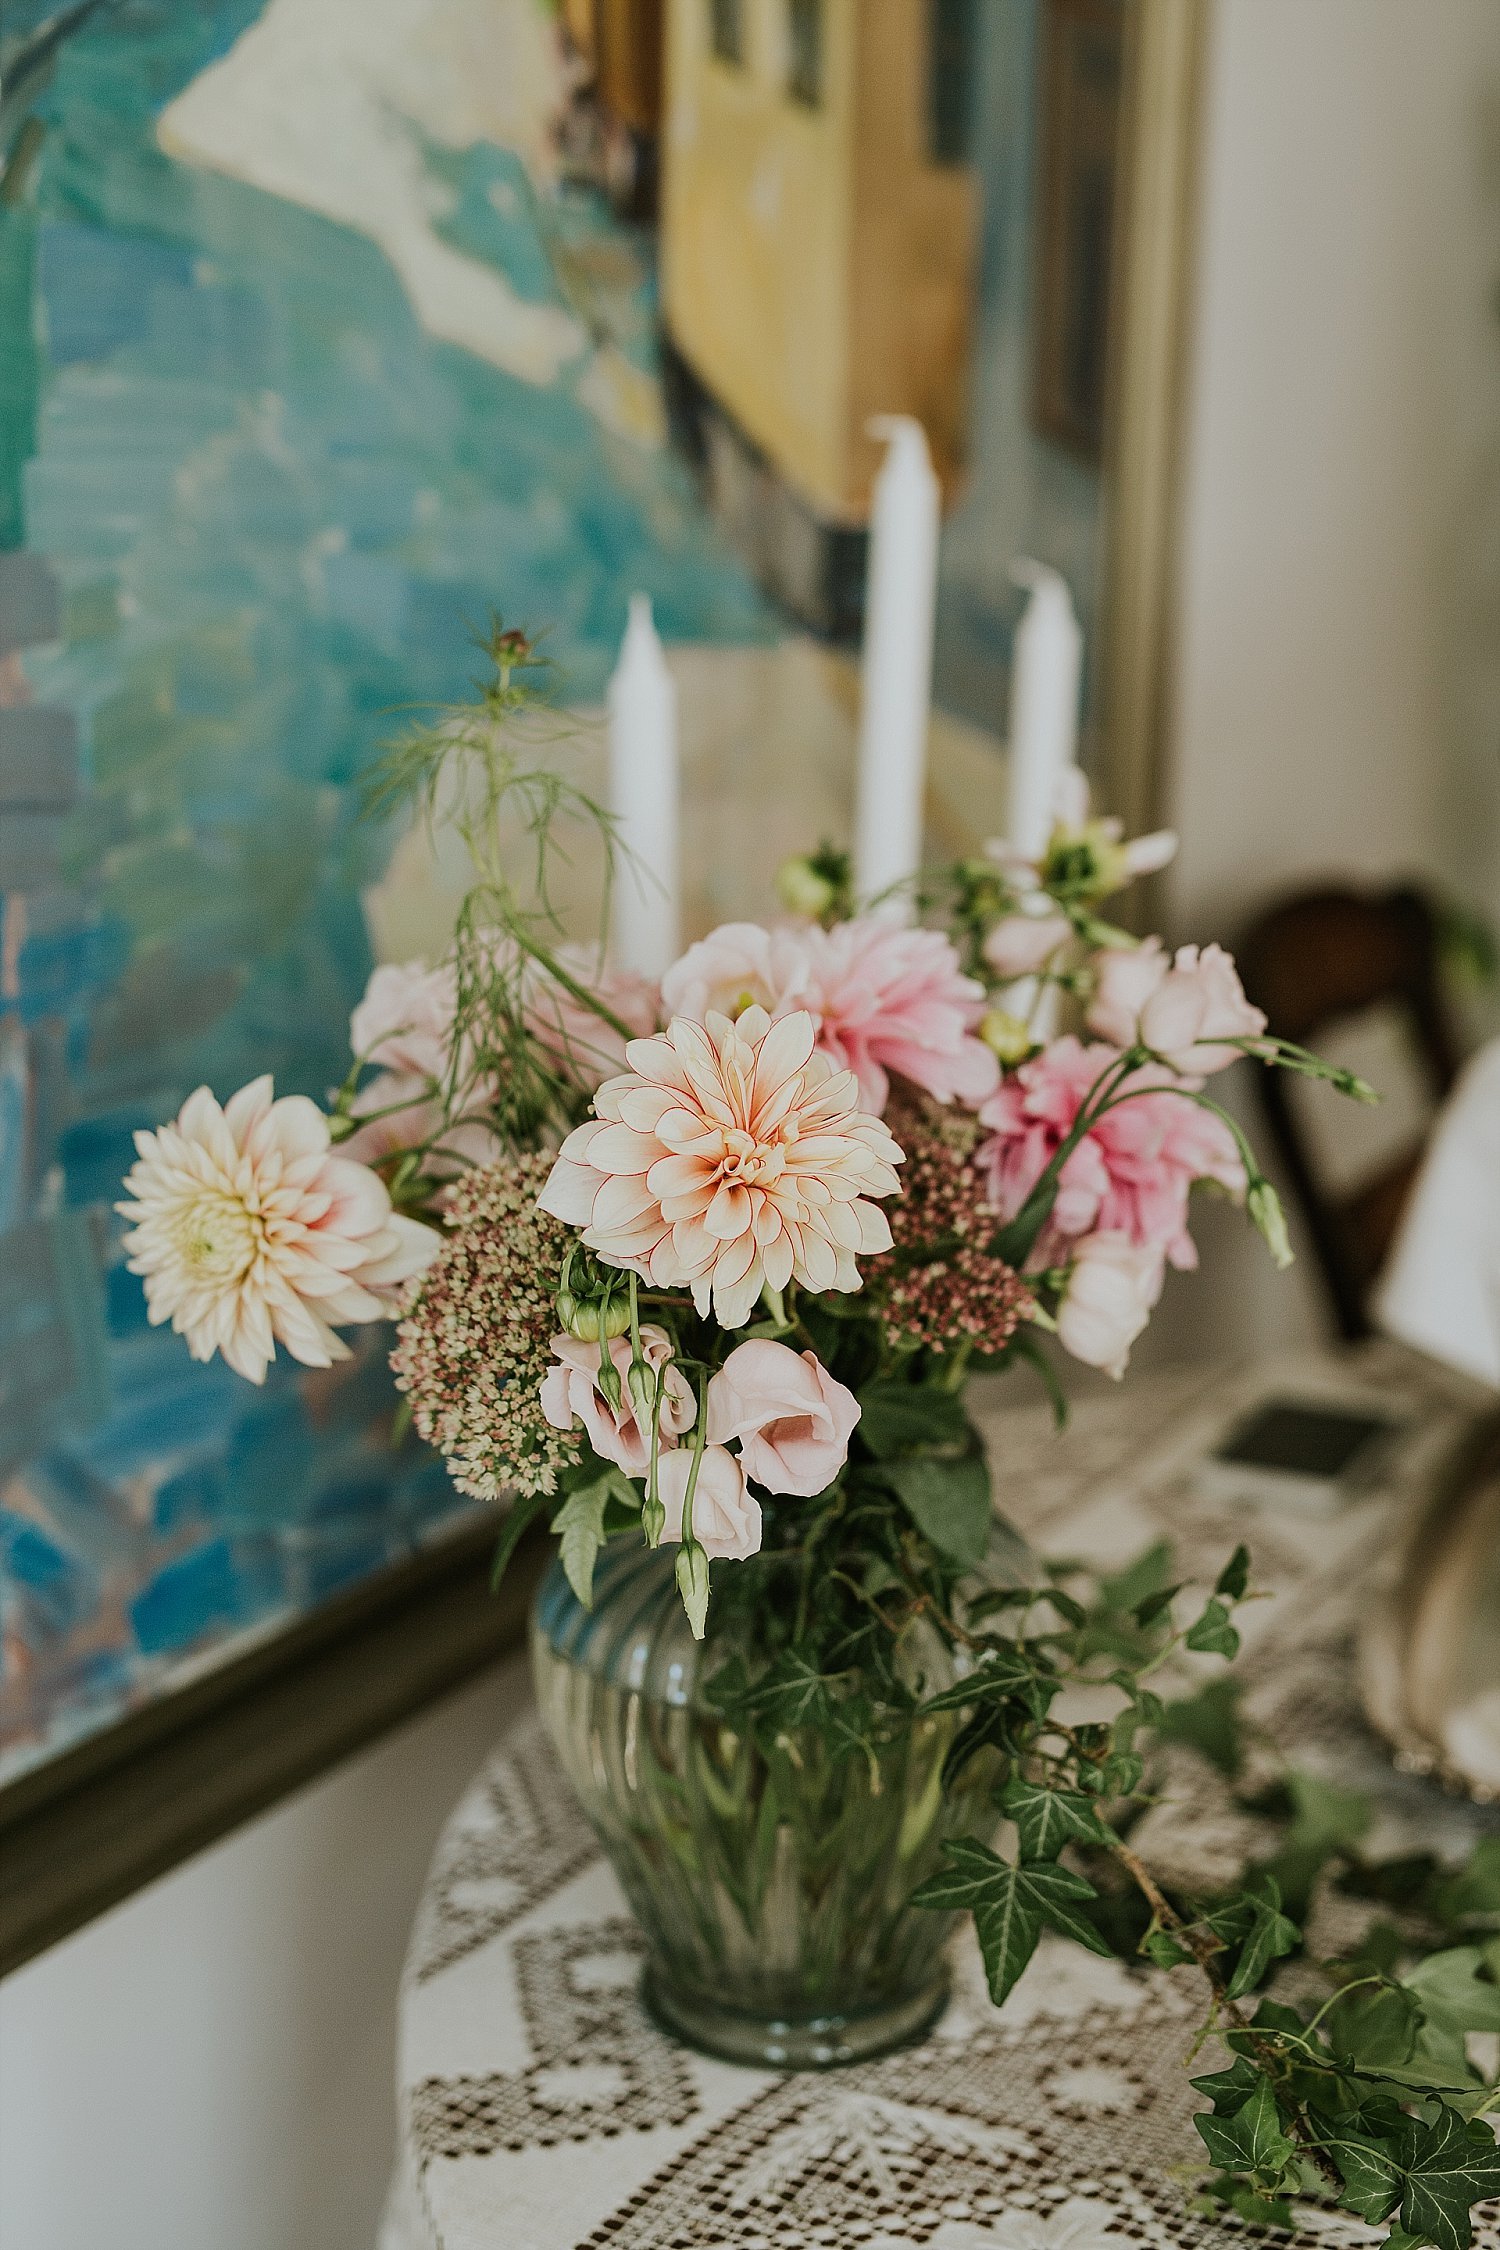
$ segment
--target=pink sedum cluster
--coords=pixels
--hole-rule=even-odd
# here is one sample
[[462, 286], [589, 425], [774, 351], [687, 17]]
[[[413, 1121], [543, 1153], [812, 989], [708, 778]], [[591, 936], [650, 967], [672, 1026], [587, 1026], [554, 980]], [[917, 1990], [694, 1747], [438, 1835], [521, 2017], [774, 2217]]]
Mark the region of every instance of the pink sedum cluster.
[[825, 929], [814, 925], [767, 929], [748, 923], [725, 924], [690, 949], [662, 980], [663, 1004], [670, 1014], [705, 1022], [710, 1011], [734, 1018], [752, 1004], [776, 1018], [801, 1010], [813, 1017], [818, 1051], [856, 1075], [864, 1108], [883, 1115], [893, 1073], [943, 1103], [960, 1101], [976, 1107], [997, 1087], [999, 1068], [994, 1054], [973, 1033], [986, 1008], [983, 985], [963, 974], [954, 947], [944, 934], [866, 914]]

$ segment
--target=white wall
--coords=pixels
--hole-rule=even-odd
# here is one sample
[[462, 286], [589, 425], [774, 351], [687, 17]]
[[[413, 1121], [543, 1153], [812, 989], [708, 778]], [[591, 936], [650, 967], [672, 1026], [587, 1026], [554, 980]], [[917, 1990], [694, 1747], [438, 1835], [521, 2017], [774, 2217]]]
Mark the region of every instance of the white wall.
[[[1270, 893], [1325, 873], [1438, 875], [1500, 911], [1500, 7], [1496, 0], [1216, 0], [1207, 70], [1175, 688], [1174, 817], [1184, 840], [1170, 907], [1177, 935], [1229, 937]], [[1201, 1230], [1210, 1281], [1174, 1285], [1158, 1344], [1213, 1350], [1314, 1330], [1320, 1318], [1307, 1276], [1275, 1280], [1230, 1223]]]
[[0, 2244], [14, 2250], [372, 2250], [394, 2148], [394, 2029], [397, 1980], [424, 1871], [443, 1818], [528, 1691], [524, 1669], [513, 1661], [152, 1886], [0, 1984]]

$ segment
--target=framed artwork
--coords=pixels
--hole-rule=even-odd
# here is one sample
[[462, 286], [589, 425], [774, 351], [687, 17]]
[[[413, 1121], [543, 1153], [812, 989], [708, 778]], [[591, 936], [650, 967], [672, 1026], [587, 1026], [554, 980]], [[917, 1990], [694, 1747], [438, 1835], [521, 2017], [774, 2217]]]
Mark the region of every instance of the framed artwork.
[[[448, 871], [423, 843], [363, 817], [363, 779], [408, 710], [463, 698], [489, 615], [544, 627], [584, 762], [631, 592], [647, 592], [679, 678], [695, 922], [759, 909], [778, 858], [848, 821], [873, 412], [919, 414], [946, 490], [930, 817], [943, 849], [998, 826], [1015, 555], [1035, 552], [1065, 568], [1099, 659], [1090, 693], [1100, 757], [1110, 697], [1162, 614], [1160, 479], [1105, 517], [1110, 466], [1031, 415], [1032, 241], [1053, 224], [1036, 150], [1051, 128], [1053, 38], [1036, 0], [38, 0], [4, 0], [0, 32], [0, 1825], [42, 1886], [92, 1788], [128, 1789], [180, 1719], [199, 1747], [178, 1825], [114, 1867], [113, 1896], [237, 1815], [206, 1779], [300, 1664], [303, 1707], [342, 1713], [256, 1773], [259, 1802], [397, 1713], [358, 1657], [408, 1618], [407, 1709], [494, 1651], [468, 1600], [488, 1526], [419, 1448], [396, 1442], [380, 1340], [323, 1376], [282, 1363], [257, 1392], [148, 1324], [113, 1209], [133, 1141], [205, 1081], [225, 1092], [270, 1066], [278, 1089], [323, 1097], [348, 1069], [348, 1018], [373, 964], [439, 944]], [[1130, 86], [1189, 82], [1132, 62], [1129, 21], [1196, 0], [1133, 0], [1127, 14], [1121, 205], [1146, 193]], [[1112, 291], [1107, 359], [1127, 374], [1173, 325], [1169, 283], [1127, 349], [1131, 288]], [[6, 1963], [107, 1900], [98, 1892], [0, 1919]], [[1158, 594], [1121, 638], [1111, 604], [1122, 537]], [[1072, 65], [1071, 164], [1101, 127]], [[1059, 364], [1079, 410], [1094, 370], [1068, 345]], [[1076, 245], [1058, 286], [1088, 296]]]

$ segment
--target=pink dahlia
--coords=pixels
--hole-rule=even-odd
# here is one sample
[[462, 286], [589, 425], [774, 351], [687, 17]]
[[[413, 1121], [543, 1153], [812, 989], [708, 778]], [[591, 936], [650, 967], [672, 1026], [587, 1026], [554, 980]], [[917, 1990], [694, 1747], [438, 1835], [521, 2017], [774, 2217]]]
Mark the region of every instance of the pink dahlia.
[[123, 1183], [132, 1199], [116, 1207], [136, 1224], [125, 1238], [130, 1270], [144, 1276], [151, 1322], [171, 1321], [197, 1360], [208, 1360], [217, 1349], [236, 1372], [260, 1384], [279, 1340], [303, 1365], [324, 1366], [350, 1355], [333, 1326], [385, 1318], [394, 1307], [386, 1292], [423, 1270], [441, 1247], [437, 1233], [393, 1211], [385, 1186], [367, 1167], [332, 1152], [328, 1118], [305, 1096], [274, 1097], [269, 1075], [247, 1085], [222, 1108], [206, 1086], [193, 1093], [174, 1123], [135, 1136], [139, 1158]]
[[567, 1137], [539, 1203], [542, 1210], [583, 1232], [583, 1240], [609, 1264], [637, 1272], [658, 1287], [690, 1286], [701, 1317], [712, 1313], [726, 1329], [743, 1325], [766, 1284], [779, 1289], [792, 1279], [814, 1290], [852, 1291], [862, 1285], [856, 1258], [889, 1248], [890, 1227], [872, 1199], [896, 1194], [902, 1153], [882, 1123], [860, 1109], [857, 1081], [814, 1051], [815, 1023], [804, 1010], [773, 1023], [763, 1007], [751, 1007], [735, 1022], [713, 1010], [702, 1027], [678, 1016], [662, 1034], [629, 1044], [630, 1073], [605, 1082], [595, 1097], [596, 1116]]
[[[1089, 1129], [1062, 1167], [1056, 1204], [1030, 1263], [1040, 1267], [1066, 1255], [1069, 1242], [1098, 1230], [1120, 1235], [1138, 1247], [1153, 1247], [1176, 1267], [1189, 1268], [1198, 1262], [1187, 1224], [1189, 1190], [1197, 1180], [1213, 1179], [1237, 1198], [1245, 1193], [1245, 1175], [1231, 1133], [1220, 1119], [1185, 1097], [1199, 1082], [1146, 1067], [1125, 1081], [1132, 1097], [1108, 1111]], [[1071, 1127], [1085, 1098], [1118, 1057], [1118, 1050], [1099, 1041], [1086, 1045], [1070, 1036], [1058, 1040], [1010, 1076], [979, 1112], [992, 1134], [977, 1157], [1002, 1220], [1014, 1217]]]
[[959, 1100], [977, 1107], [996, 1087], [999, 1071], [995, 1056], [973, 1033], [987, 1003], [983, 986], [963, 974], [953, 944], [939, 931], [908, 927], [871, 914], [824, 929], [815, 926], [767, 931], [753, 924], [727, 924], [690, 949], [663, 979], [663, 1000], [668, 1009], [702, 1021], [711, 1007], [732, 1017], [755, 1003], [774, 1017], [805, 1009], [816, 1020], [818, 1049], [839, 1067], [854, 1070], [865, 1108], [881, 1115], [895, 1074], [944, 1104]]

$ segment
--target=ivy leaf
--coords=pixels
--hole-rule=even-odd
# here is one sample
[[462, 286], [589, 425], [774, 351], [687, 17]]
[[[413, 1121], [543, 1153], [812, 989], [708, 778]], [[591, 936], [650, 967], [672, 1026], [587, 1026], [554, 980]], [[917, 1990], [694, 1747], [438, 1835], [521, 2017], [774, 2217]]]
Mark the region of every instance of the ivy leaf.
[[1442, 2250], [1468, 2250], [1473, 2234], [1471, 2208], [1474, 2203], [1500, 2195], [1500, 2149], [1490, 2128], [1480, 2121], [1465, 2122], [1453, 2108], [1443, 2105], [1434, 2121], [1409, 2120], [1400, 2135], [1400, 2167], [1405, 2179], [1399, 2214], [1405, 2230]]
[[1198, 1618], [1185, 1635], [1186, 1648], [1197, 1652], [1217, 1654], [1230, 1659], [1238, 1654], [1241, 1637], [1229, 1621], [1229, 1610], [1219, 1598], [1211, 1598]]
[[630, 1503], [638, 1500], [634, 1488], [619, 1469], [612, 1466], [591, 1482], [572, 1491], [551, 1524], [560, 1541], [560, 1557], [570, 1585], [585, 1609], [592, 1606], [592, 1581], [597, 1556], [605, 1538], [605, 1513], [612, 1495]]
[[995, 2004], [1002, 2004], [1033, 1955], [1044, 1925], [1098, 1953], [1110, 1954], [1108, 1942], [1076, 1910], [1076, 1904], [1097, 1897], [1092, 1885], [1071, 1871], [1053, 1862], [1012, 1864], [970, 1838], [945, 1843], [948, 1864], [913, 1893], [913, 1905], [972, 1910]]
[[1167, 1585], [1173, 1560], [1172, 1548], [1167, 1541], [1159, 1541], [1150, 1546], [1120, 1572], [1101, 1581], [1100, 1592], [1105, 1607], [1116, 1610], [1129, 1610]]
[[1193, 1747], [1231, 1781], [1238, 1776], [1244, 1759], [1238, 1712], [1241, 1683], [1230, 1676], [1211, 1680], [1195, 1695], [1167, 1703], [1155, 1725], [1160, 1739]]
[[1016, 1824], [1023, 1859], [1029, 1861], [1054, 1860], [1068, 1841], [1085, 1840], [1103, 1845], [1109, 1841], [1109, 1832], [1086, 1796], [1074, 1792], [1054, 1790], [1015, 1779], [1008, 1784], [1002, 1796], [1002, 1806]]
[[1440, 1919], [1453, 1926], [1475, 1918], [1490, 1919], [1500, 1917], [1500, 1837], [1489, 1837], [1477, 1844], [1463, 1867], [1434, 1885], [1432, 1904]]
[[1249, 1549], [1243, 1543], [1238, 1545], [1215, 1584], [1214, 1593], [1228, 1601], [1237, 1602], [1243, 1598], [1248, 1586], [1250, 1560]]
[[1404, 2065], [1411, 2057], [1425, 2017], [1421, 2005], [1402, 1985], [1386, 1980], [1356, 1986], [1335, 1999], [1325, 2019], [1326, 2036], [1335, 2053], [1356, 2067], [1372, 2071]]
[[1177, 1593], [1181, 1591], [1181, 1584], [1172, 1584], [1159, 1589], [1136, 1604], [1131, 1613], [1135, 1623], [1144, 1629], [1157, 1620], [1170, 1606]]
[[1018, 1652], [990, 1649], [985, 1651], [971, 1672], [949, 1687], [939, 1691], [920, 1706], [924, 1715], [961, 1710], [999, 1698], [1026, 1697], [1029, 1706], [1033, 1699], [1028, 1694], [1040, 1677], [1034, 1663]]
[[1238, 1944], [1239, 1950], [1234, 1970], [1225, 1989], [1227, 1998], [1238, 1998], [1261, 1983], [1272, 1961], [1294, 1950], [1302, 1935], [1296, 1924], [1280, 1912], [1280, 1891], [1273, 1880], [1263, 1875], [1253, 1878], [1254, 1888], [1249, 1888], [1206, 1919], [1210, 1928], [1229, 1945]]
[[926, 1538], [946, 1556], [965, 1567], [975, 1567], [983, 1560], [990, 1543], [992, 1514], [990, 1478], [982, 1455], [977, 1449], [956, 1460], [924, 1455], [882, 1462], [870, 1478], [893, 1492]]
[[1152, 1929], [1141, 1941], [1141, 1950], [1157, 1967], [1170, 1968], [1192, 1961], [1193, 1957], [1189, 1949], [1164, 1929]]
[[1389, 2217], [1401, 2196], [1402, 2180], [1394, 2144], [1373, 2141], [1354, 2133], [1345, 2133], [1333, 2128], [1325, 2137], [1326, 2152], [1332, 2159], [1343, 2182], [1347, 2206], [1368, 2223], [1376, 2226]]
[[1271, 2180], [1279, 2178], [1294, 2154], [1294, 2145], [1282, 2128], [1280, 2113], [1269, 2081], [1257, 2074], [1257, 2087], [1230, 2116], [1197, 2114], [1193, 2121], [1212, 2159], [1225, 2169]]

